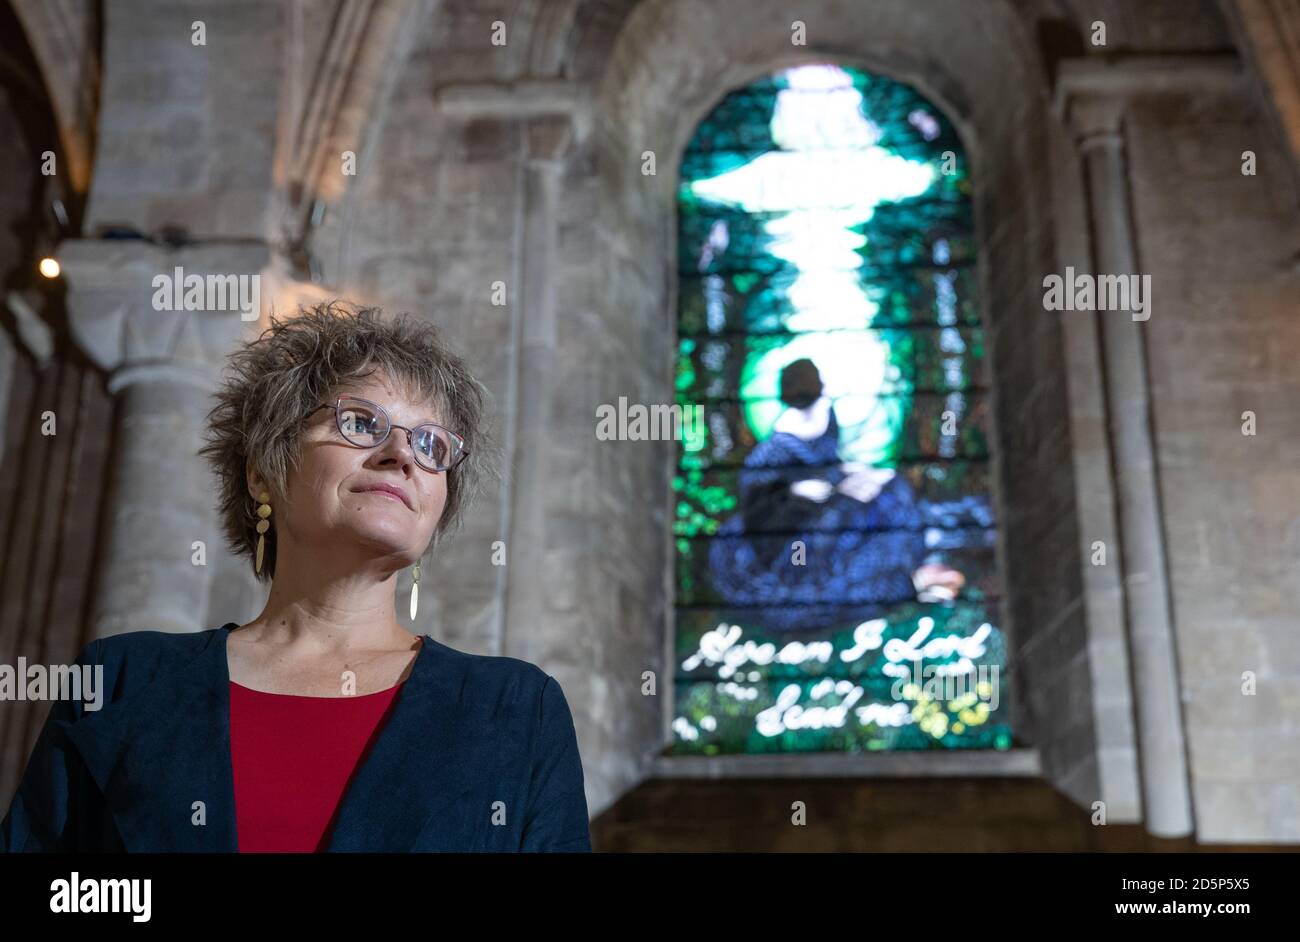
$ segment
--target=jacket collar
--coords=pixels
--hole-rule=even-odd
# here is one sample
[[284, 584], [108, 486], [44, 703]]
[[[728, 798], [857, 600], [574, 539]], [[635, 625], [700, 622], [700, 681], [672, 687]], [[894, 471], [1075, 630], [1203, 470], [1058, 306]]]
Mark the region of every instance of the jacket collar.
[[[234, 852], [238, 850], [230, 745], [228, 634], [239, 626], [231, 624], [201, 633], [208, 636], [195, 656], [166, 664], [145, 686], [69, 725], [67, 733], [105, 799], [127, 852]], [[457, 761], [472, 745], [462, 695], [465, 669], [452, 650], [423, 635], [422, 646], [382, 728], [348, 784], [337, 811], [326, 851], [412, 851], [424, 827], [439, 809], [469, 789], [469, 762]]]

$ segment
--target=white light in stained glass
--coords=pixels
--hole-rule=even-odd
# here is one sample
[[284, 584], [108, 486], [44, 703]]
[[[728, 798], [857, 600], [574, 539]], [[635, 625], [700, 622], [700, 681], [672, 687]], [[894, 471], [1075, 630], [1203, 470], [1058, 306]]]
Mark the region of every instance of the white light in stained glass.
[[871, 250], [856, 228], [869, 220], [878, 204], [922, 195], [936, 183], [936, 169], [928, 162], [909, 160], [877, 145], [880, 129], [862, 113], [862, 96], [846, 71], [833, 66], [813, 65], [783, 72], [788, 87], [778, 92], [771, 124], [772, 138], [780, 149], [766, 153], [738, 168], [689, 184], [696, 197], [754, 212], [781, 213], [764, 224], [770, 253], [798, 269], [785, 294], [792, 309], [784, 326], [801, 333], [786, 344], [746, 363], [740, 394], [747, 399], [746, 418], [757, 437], [766, 438], [783, 407], [777, 399], [780, 370], [794, 360], [805, 356], [816, 362], [842, 428], [854, 428], [846, 443], [848, 460], [871, 462], [882, 456], [895, 437], [897, 416], [881, 408], [878, 398], [888, 375], [888, 345], [874, 332], [865, 329], [876, 313], [876, 304], [864, 295], [858, 274], [864, 249]]
[[752, 212], [804, 211], [829, 208], [856, 211], [856, 222], [867, 221], [877, 203], [920, 195], [934, 183], [938, 171], [931, 163], [909, 160], [882, 148], [873, 147], [867, 150], [840, 148], [806, 152], [770, 151], [733, 170], [690, 183], [691, 190], [701, 198], [742, 208]]

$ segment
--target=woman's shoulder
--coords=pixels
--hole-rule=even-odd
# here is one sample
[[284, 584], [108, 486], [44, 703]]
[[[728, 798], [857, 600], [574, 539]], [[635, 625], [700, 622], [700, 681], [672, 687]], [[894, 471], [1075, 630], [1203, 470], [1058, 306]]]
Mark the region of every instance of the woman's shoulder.
[[84, 644], [69, 667], [83, 678], [81, 689], [94, 692], [93, 697], [100, 705], [88, 708], [79, 702], [63, 701], [68, 707], [68, 718], [80, 719], [86, 709], [99, 713], [164, 678], [176, 678], [193, 669], [193, 662], [213, 641], [221, 629], [209, 629], [196, 632], [167, 632], [159, 630], [136, 630], [98, 637]]
[[424, 635], [425, 642], [441, 659], [478, 679], [494, 680], [500, 682], [544, 683], [548, 676], [542, 668], [532, 662], [513, 656], [476, 653], [462, 650], [437, 640], [430, 635]]
[[213, 628], [194, 632], [170, 632], [158, 630], [134, 630], [97, 638], [85, 644], [77, 655], [75, 663], [80, 666], [101, 667], [105, 676], [112, 681], [111, 686], [118, 687], [117, 678], [130, 685], [151, 679], [162, 670], [185, 664], [206, 649], [214, 640], [220, 629]]
[[141, 659], [187, 657], [198, 653], [211, 643], [219, 629], [214, 628], [193, 632], [170, 632], [158, 630], [134, 630], [101, 637], [88, 642], [82, 649], [80, 656], [101, 663], [126, 659]]
[[487, 702], [515, 705], [519, 703], [537, 704], [541, 700], [563, 695], [555, 678], [540, 666], [530, 661], [515, 656], [472, 653], [456, 649], [425, 634], [426, 643], [446, 665], [455, 668], [454, 673], [462, 679], [462, 692], [464, 696]]

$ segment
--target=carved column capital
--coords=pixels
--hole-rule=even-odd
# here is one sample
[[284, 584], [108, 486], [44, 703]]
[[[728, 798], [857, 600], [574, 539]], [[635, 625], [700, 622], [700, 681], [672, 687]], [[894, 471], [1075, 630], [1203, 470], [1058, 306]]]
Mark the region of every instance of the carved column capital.
[[226, 354], [242, 339], [256, 334], [265, 302], [261, 279], [271, 257], [267, 247], [257, 242], [185, 247], [173, 250], [136, 240], [69, 240], [60, 245], [58, 255], [68, 287], [67, 302], [71, 332], [77, 344], [95, 364], [109, 373], [109, 389], [116, 392], [124, 385], [141, 378], [165, 378], [209, 389], [215, 384]]
[[583, 146], [592, 131], [594, 104], [589, 90], [574, 82], [558, 79], [524, 79], [510, 82], [458, 82], [442, 85], [435, 92], [435, 103], [440, 113], [448, 116], [477, 120], [492, 118], [503, 120], [529, 120], [529, 145], [554, 148], [556, 128], [565, 127], [564, 150], [572, 145]]
[[1245, 78], [1240, 61], [1234, 54], [1204, 56], [1183, 56], [1139, 55], [1112, 57], [1091, 56], [1062, 60], [1058, 65], [1053, 94], [1053, 107], [1058, 117], [1076, 137], [1082, 146], [1116, 143], [1124, 115], [1132, 98], [1139, 95], [1164, 94], [1186, 95], [1206, 91], [1231, 89]]

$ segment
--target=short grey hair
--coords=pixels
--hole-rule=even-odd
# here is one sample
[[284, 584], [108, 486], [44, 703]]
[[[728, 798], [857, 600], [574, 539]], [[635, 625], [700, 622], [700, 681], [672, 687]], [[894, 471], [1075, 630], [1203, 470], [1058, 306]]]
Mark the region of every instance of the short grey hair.
[[[482, 427], [487, 391], [468, 371], [463, 361], [443, 345], [439, 332], [429, 321], [406, 314], [388, 318], [378, 307], [359, 307], [336, 300], [299, 308], [298, 313], [282, 319], [272, 315], [269, 329], [232, 353], [198, 455], [208, 460], [218, 481], [218, 509], [222, 531], [231, 549], [253, 562], [257, 540], [257, 503], [248, 492], [247, 471], [253, 468], [266, 483], [274, 499], [286, 492], [288, 471], [299, 459], [299, 437], [306, 417], [331, 398], [342, 383], [379, 373], [409, 393], [413, 400], [435, 402], [444, 424], [465, 439], [469, 456], [447, 473], [447, 502], [428, 549], [459, 526], [463, 514], [493, 469], [492, 445]], [[258, 578], [267, 582], [274, 576], [276, 555], [273, 518]]]

